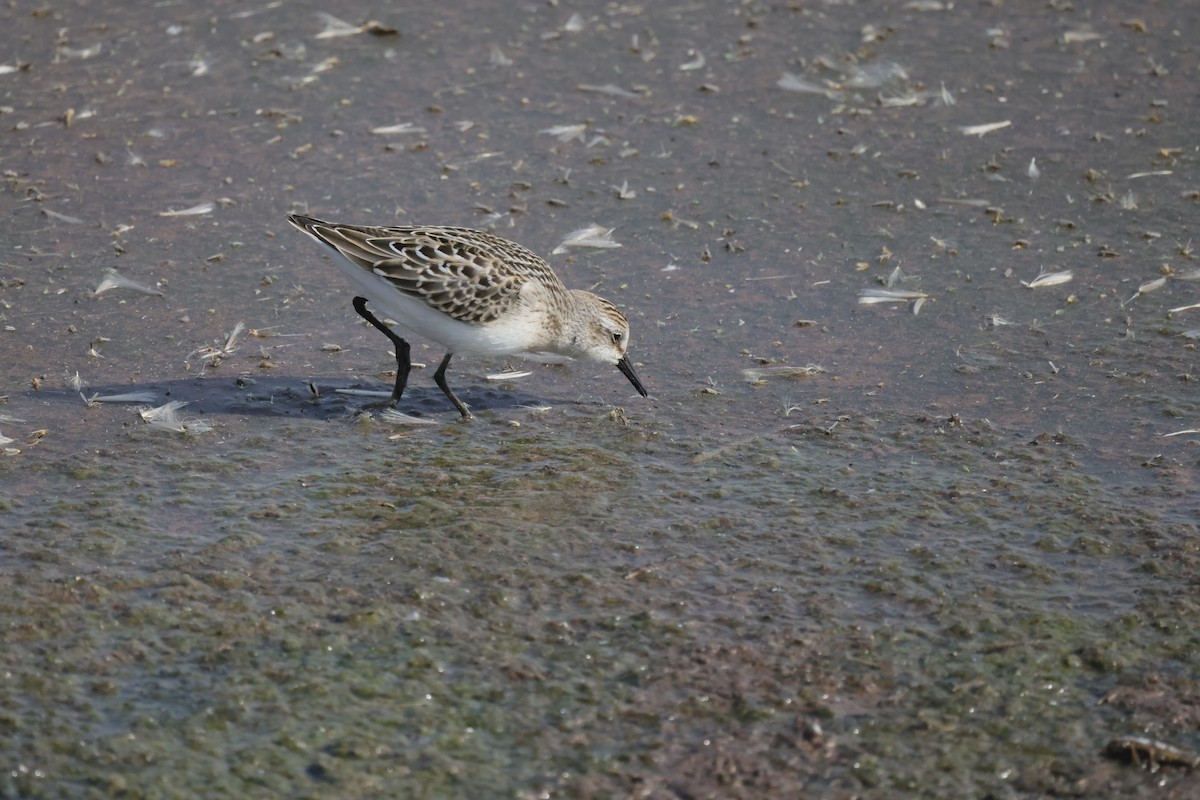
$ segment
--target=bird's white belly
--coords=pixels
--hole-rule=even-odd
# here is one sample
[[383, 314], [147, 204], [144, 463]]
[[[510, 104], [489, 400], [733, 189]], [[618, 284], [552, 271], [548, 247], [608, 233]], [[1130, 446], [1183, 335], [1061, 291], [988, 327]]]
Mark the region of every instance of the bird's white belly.
[[537, 335], [537, 319], [521, 314], [510, 314], [488, 323], [476, 324], [461, 322], [429, 306], [420, 299], [403, 294], [384, 278], [366, 271], [340, 256], [333, 261], [349, 280], [357, 293], [368, 299], [368, 310], [378, 318], [393, 320], [406, 330], [444, 345], [449, 352], [503, 355], [527, 352], [540, 346], [542, 338]]

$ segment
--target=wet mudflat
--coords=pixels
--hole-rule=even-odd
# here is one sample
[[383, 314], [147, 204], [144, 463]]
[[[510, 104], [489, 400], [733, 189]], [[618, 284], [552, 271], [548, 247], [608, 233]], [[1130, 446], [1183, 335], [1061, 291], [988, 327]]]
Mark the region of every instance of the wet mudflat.
[[[1197, 403], [1194, 388], [1198, 310], [1197, 16], [1168, 4], [760, 4], [424, 6], [399, 12], [305, 3], [109, 10], [62, 2], [14, 12], [0, 70], [5, 220], [0, 267], [0, 461], [0, 718], [3, 796], [824, 797], [1188, 797], [1197, 750]], [[339, 388], [387, 388], [388, 343], [356, 319], [338, 271], [283, 219], [290, 210], [362, 224], [423, 222], [488, 228], [548, 256], [573, 230], [599, 224], [621, 248], [571, 248], [549, 259], [569, 285], [593, 289], [624, 306], [647, 402], [613, 368], [537, 365], [522, 379], [488, 379], [509, 364], [456, 356], [451, 382], [478, 417], [464, 424], [421, 369], [400, 408], [434, 424], [395, 424]], [[434, 365], [442, 352], [420, 342], [413, 357]], [[167, 418], [146, 410], [187, 401]]]

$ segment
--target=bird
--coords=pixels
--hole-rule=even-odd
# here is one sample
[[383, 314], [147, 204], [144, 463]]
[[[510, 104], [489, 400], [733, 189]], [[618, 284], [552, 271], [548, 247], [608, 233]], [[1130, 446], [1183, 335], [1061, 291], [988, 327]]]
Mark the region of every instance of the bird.
[[447, 349], [433, 380], [466, 421], [473, 416], [449, 386], [445, 375], [453, 354], [460, 352], [494, 355], [543, 352], [615, 365], [643, 398], [649, 395], [629, 361], [630, 327], [624, 314], [611, 302], [585, 290], [567, 289], [546, 261], [521, 245], [492, 234], [461, 227], [431, 226], [390, 227], [331, 223], [300, 214], [288, 214], [288, 222], [336, 255], [334, 261], [356, 291], [351, 305], [360, 316], [390, 339], [395, 349], [397, 367], [395, 384], [387, 405], [396, 406], [404, 393], [411, 368], [410, 344], [367, 308], [367, 303], [406, 330], [442, 344]]

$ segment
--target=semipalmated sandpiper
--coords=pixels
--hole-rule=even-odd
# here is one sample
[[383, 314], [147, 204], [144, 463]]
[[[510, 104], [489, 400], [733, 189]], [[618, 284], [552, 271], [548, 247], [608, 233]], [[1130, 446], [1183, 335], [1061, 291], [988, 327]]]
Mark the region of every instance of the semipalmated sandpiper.
[[403, 328], [445, 345], [447, 351], [433, 378], [464, 418], [472, 417], [469, 410], [447, 385], [445, 374], [452, 355], [458, 351], [490, 355], [550, 353], [616, 365], [644, 398], [647, 394], [628, 359], [629, 325], [624, 315], [611, 302], [584, 290], [568, 290], [544, 260], [522, 246], [491, 234], [463, 228], [431, 226], [379, 227], [331, 223], [300, 215], [288, 215], [290, 223], [339, 256], [334, 260], [356, 290], [353, 305], [358, 314], [390, 338], [396, 350], [397, 374], [389, 404], [394, 405], [401, 399], [411, 367], [409, 343], [366, 308], [368, 302]]

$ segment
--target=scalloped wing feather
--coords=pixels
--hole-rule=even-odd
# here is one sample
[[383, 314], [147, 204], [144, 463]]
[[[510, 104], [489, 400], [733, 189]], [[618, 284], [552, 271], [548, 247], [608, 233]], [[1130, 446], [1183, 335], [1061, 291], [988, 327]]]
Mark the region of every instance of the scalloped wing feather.
[[402, 293], [420, 299], [433, 308], [457, 320], [472, 323], [490, 322], [506, 314], [518, 300], [521, 286], [533, 278], [553, 288], [562, 285], [543, 259], [521, 246], [490, 234], [463, 228], [437, 227], [399, 228], [317, 224], [312, 231], [354, 264], [387, 280]]

